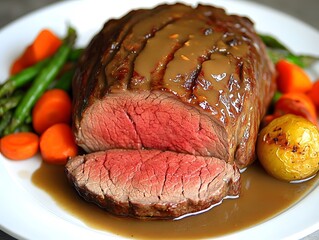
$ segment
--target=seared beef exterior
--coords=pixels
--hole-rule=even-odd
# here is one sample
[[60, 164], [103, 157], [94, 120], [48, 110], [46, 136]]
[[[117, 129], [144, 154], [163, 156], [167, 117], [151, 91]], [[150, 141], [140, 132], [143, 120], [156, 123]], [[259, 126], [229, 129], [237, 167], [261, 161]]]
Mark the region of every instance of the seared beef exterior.
[[214, 204], [219, 203], [226, 195], [238, 195], [240, 187], [240, 176], [237, 168], [229, 164], [222, 160], [211, 157], [204, 157], [187, 154], [177, 153], [170, 151], [163, 152], [158, 150], [110, 150], [93, 153], [85, 156], [79, 156], [70, 161], [68, 169], [73, 172], [69, 175], [79, 191], [87, 200], [95, 202], [100, 206], [118, 215], [127, 216], [136, 216], [146, 218], [152, 217], [161, 218], [168, 218], [177, 217], [188, 213], [195, 212], [208, 208]]
[[253, 24], [246, 18], [225, 14], [224, 10], [200, 5], [195, 9], [178, 3], [177, 5], [163, 5], [151, 10], [140, 10], [134, 11], [120, 19], [107, 22], [102, 30], [92, 41], [82, 59], [74, 80], [74, 129], [78, 144], [89, 152], [117, 148], [130, 148], [134, 149], [153, 148], [181, 152], [198, 155], [219, 157], [231, 163], [235, 160], [238, 167], [246, 167], [254, 158], [254, 146], [260, 121], [274, 92], [273, 67], [268, 60], [264, 45], [253, 30]]
[[[125, 214], [141, 217], [175, 217], [179, 215], [200, 210], [220, 201], [227, 195], [237, 195], [239, 180], [237, 167], [244, 168], [255, 159], [255, 143], [260, 122], [275, 90], [274, 69], [266, 54], [265, 47], [254, 31], [252, 22], [248, 18], [225, 14], [224, 10], [210, 6], [199, 5], [195, 8], [181, 4], [174, 5], [161, 5], [153, 9], [134, 10], [120, 19], [108, 21], [100, 32], [92, 40], [81, 59], [73, 81], [73, 94], [74, 98], [73, 119], [74, 131], [77, 143], [88, 152], [98, 152], [99, 161], [96, 154], [77, 157], [68, 162], [67, 171], [69, 178], [83, 196], [116, 214]], [[149, 161], [164, 162], [157, 167], [163, 167], [167, 173], [159, 173], [160, 169], [155, 169], [158, 164], [151, 163], [153, 175], [139, 168], [129, 174], [122, 170], [117, 172], [125, 175], [119, 180], [110, 174], [105, 178], [103, 174], [112, 172], [114, 167], [108, 159], [109, 153], [117, 161], [125, 160], [123, 167], [130, 163], [130, 159], [142, 164]], [[189, 175], [196, 161], [204, 170], [216, 175], [209, 164], [212, 160], [222, 170], [218, 177], [211, 179], [211, 189], [207, 188], [201, 174], [194, 168], [194, 175]], [[179, 165], [179, 179], [170, 178], [168, 172], [172, 171], [170, 162]], [[136, 179], [150, 183], [151, 189], [144, 189], [144, 183], [135, 185]], [[183, 174], [188, 179], [195, 179], [191, 188], [183, 181]], [[179, 191], [163, 191], [167, 188], [174, 189], [175, 184]], [[151, 161], [154, 151], [159, 151], [158, 155]], [[196, 191], [189, 196], [183, 190]], [[123, 152], [119, 149], [132, 149], [128, 152]]]

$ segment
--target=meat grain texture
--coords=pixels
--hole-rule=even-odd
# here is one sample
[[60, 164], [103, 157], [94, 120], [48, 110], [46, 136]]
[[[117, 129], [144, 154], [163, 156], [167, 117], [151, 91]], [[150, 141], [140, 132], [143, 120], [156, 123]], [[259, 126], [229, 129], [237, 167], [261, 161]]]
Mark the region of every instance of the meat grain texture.
[[240, 178], [239, 169], [247, 167], [255, 158], [255, 146], [259, 125], [275, 90], [274, 68], [267, 56], [265, 47], [255, 32], [253, 24], [248, 18], [226, 14], [224, 10], [206, 5], [194, 7], [180, 4], [158, 6], [152, 9], [133, 10], [121, 18], [109, 20], [102, 29], [92, 40], [82, 57], [73, 82], [73, 128], [77, 143], [89, 154], [72, 158], [66, 166], [67, 176], [82, 196], [115, 214], [140, 218], [172, 218], [206, 209], [218, 203], [228, 196], [238, 196], [240, 191]]

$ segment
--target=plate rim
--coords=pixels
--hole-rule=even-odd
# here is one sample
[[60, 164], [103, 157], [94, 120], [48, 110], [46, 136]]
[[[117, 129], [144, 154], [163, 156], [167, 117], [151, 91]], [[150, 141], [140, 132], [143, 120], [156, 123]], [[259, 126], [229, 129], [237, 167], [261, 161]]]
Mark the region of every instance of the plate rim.
[[[37, 10], [31, 12], [13, 21], [0, 29], [0, 36], [5, 35], [6, 31], [10, 30], [18, 25], [22, 22], [34, 17], [34, 15], [41, 14], [68, 5], [78, 4], [80, 2], [93, 2], [89, 0], [69, 0], [71, 1], [58, 2], [50, 4], [44, 7]], [[229, 0], [217, 0], [209, 3], [217, 6], [223, 2], [227, 5], [228, 4], [240, 4], [252, 6], [270, 11], [274, 14], [280, 14], [283, 18], [287, 18], [288, 20], [299, 24], [304, 27], [308, 30], [314, 32], [314, 34], [319, 35], [318, 31], [314, 27], [309, 25], [290, 15], [269, 7], [263, 5], [258, 3], [252, 2], [242, 1], [232, 2]], [[306, 202], [311, 202], [309, 199], [312, 196], [319, 196], [319, 190], [317, 187], [318, 183], [312, 191], [308, 194], [303, 199], [292, 206], [287, 211], [274, 218], [278, 218], [282, 215], [286, 215], [289, 210], [298, 208], [300, 204], [302, 204], [304, 200], [309, 200]], [[293, 238], [298, 238], [303, 237], [319, 229], [319, 216], [317, 213], [318, 217], [318, 222], [300, 232], [298, 232], [291, 236]], [[25, 238], [25, 236], [19, 234], [11, 228], [4, 225], [2, 220], [0, 220], [0, 229], [14, 237], [19, 238]], [[230, 237], [236, 237], [242, 233], [250, 230], [256, 227], [261, 224], [267, 224], [268, 220], [267, 222], [258, 224], [257, 226], [253, 226], [247, 229], [224, 236], [228, 239]], [[9, 179], [11, 179], [9, 172], [5, 171], [6, 167], [0, 167], [0, 176], [5, 176]], [[0, 189], [7, 189], [8, 192], [10, 189], [3, 185], [3, 181], [0, 181]], [[208, 3], [204, 1], [189, 0], [187, 1], [178, 1], [181, 2], [197, 2]], [[170, 3], [177, 2], [175, 1], [165, 1]], [[3, 159], [0, 160], [0, 165], [4, 165], [2, 163]], [[12, 197], [19, 197], [15, 195], [17, 194], [12, 194]], [[159, 3], [164, 3], [161, 1], [156, 1]], [[224, 237], [221, 237], [217, 239], [224, 239]], [[100, 232], [98, 231], [94, 231], [94, 228], [92, 232]], [[101, 2], [98, 0], [94, 1], [97, 2]], [[0, 198], [0, 204], [2, 201]], [[1, 207], [0, 212], [2, 212]]]

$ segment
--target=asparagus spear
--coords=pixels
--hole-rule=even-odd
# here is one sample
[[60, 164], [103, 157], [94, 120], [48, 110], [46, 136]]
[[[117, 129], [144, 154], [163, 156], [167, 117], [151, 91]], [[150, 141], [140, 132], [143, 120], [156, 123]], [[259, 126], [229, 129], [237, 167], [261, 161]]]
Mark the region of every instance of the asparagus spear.
[[315, 62], [319, 60], [319, 56], [301, 55], [297, 55], [295, 54], [291, 51], [282, 43], [278, 40], [272, 36], [263, 34], [259, 34], [259, 36], [267, 47], [267, 51], [269, 56], [274, 63], [281, 59], [286, 59], [294, 63], [303, 68], [306, 68], [310, 66]]
[[12, 96], [7, 98], [1, 99], [0, 100], [0, 117], [4, 115], [7, 111], [16, 107], [22, 98], [24, 93], [20, 92], [16, 94], [15, 94]]
[[45, 59], [28, 68], [13, 76], [12, 76], [7, 80], [0, 86], [0, 97], [7, 96], [8, 96], [18, 88], [28, 83], [32, 80], [33, 80], [36, 75], [42, 70], [47, 63], [48, 63], [49, 59]]

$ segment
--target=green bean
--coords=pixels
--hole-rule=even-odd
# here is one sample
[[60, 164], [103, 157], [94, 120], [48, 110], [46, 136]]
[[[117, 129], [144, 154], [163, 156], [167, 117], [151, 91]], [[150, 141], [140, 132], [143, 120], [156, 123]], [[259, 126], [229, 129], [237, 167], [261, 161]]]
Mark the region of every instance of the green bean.
[[15, 110], [12, 120], [8, 128], [8, 133], [14, 132], [19, 126], [25, 122], [25, 120], [30, 114], [32, 108], [36, 102], [56, 77], [66, 61], [71, 50], [74, 44], [76, 37], [76, 33], [73, 28], [69, 27], [67, 36], [61, 46], [49, 61], [49, 63], [42, 70], [33, 82], [31, 86], [28, 90]]
[[44, 59], [36, 64], [23, 70], [15, 75], [12, 76], [3, 83], [0, 88], [0, 97], [2, 97], [6, 95], [10, 95], [15, 90], [20, 87], [25, 85], [27, 83], [34, 79], [37, 74], [42, 70], [47, 63], [48, 63], [49, 59]]

